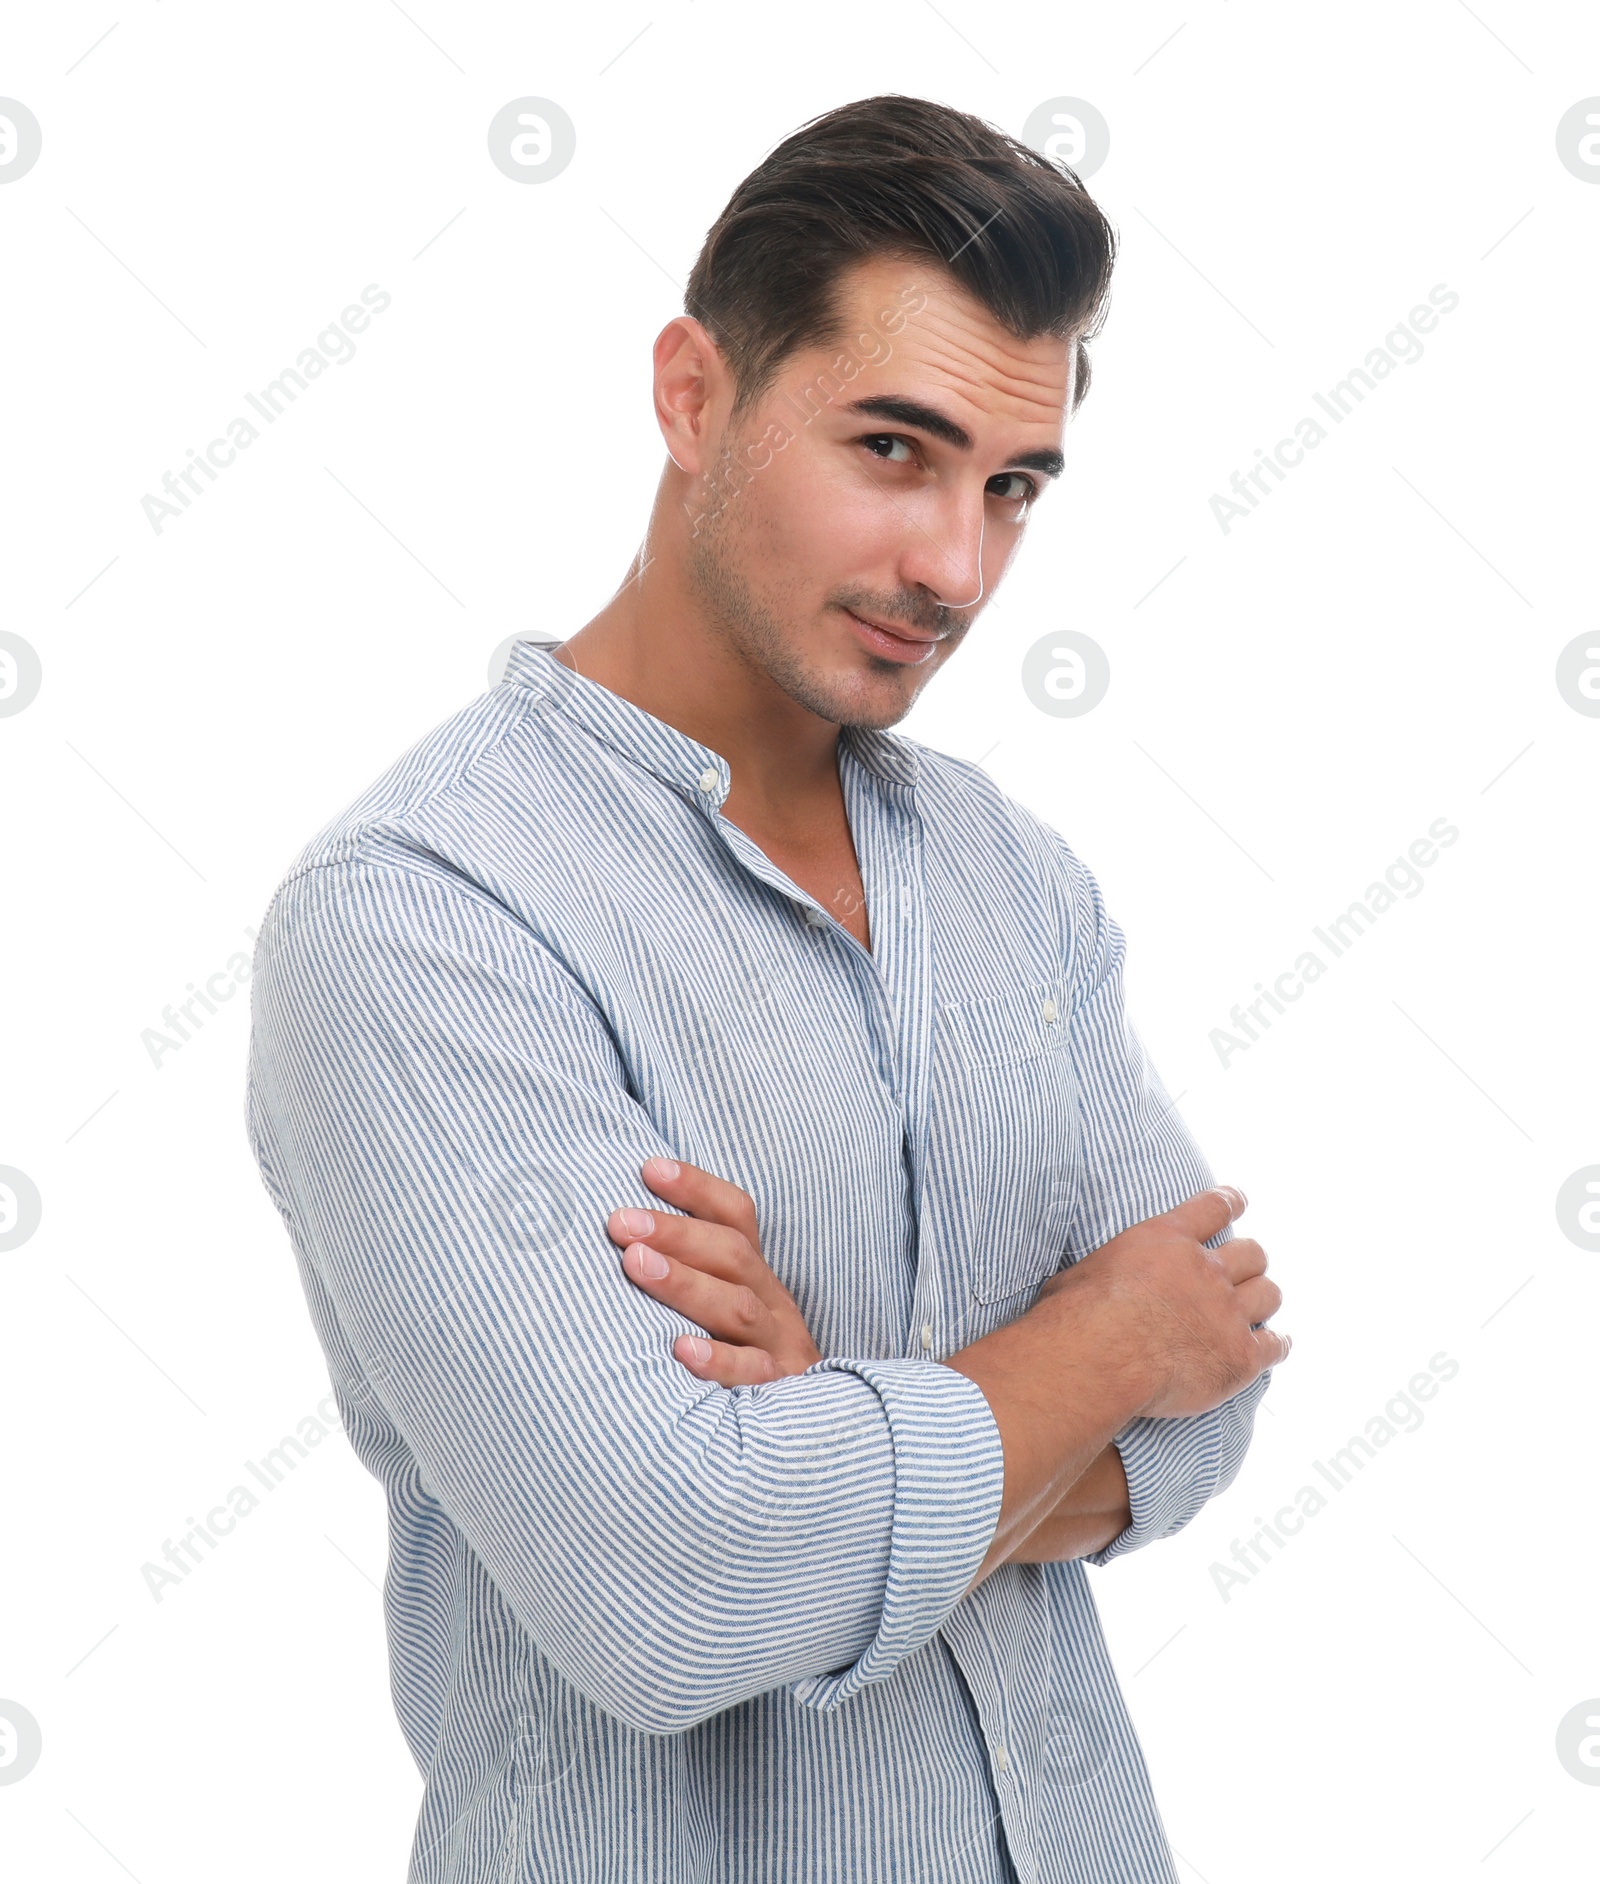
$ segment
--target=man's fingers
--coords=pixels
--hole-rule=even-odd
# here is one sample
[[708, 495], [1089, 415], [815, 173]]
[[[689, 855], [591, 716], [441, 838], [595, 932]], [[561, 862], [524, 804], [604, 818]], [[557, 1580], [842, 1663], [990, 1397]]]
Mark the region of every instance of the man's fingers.
[[1230, 1238], [1214, 1250], [1207, 1252], [1236, 1286], [1264, 1274], [1268, 1266], [1266, 1254], [1260, 1243], [1252, 1238]]
[[620, 1209], [611, 1213], [607, 1228], [614, 1241], [623, 1245], [636, 1240], [648, 1241], [650, 1246], [676, 1259], [728, 1281], [756, 1283], [758, 1266], [745, 1236], [731, 1227], [665, 1212]]
[[727, 1282], [745, 1286], [775, 1309], [791, 1305], [791, 1298], [749, 1238], [737, 1228], [691, 1216], [623, 1208], [610, 1214], [607, 1231], [620, 1245], [632, 1240], [647, 1240], [652, 1247], [673, 1258]]
[[1264, 1366], [1275, 1366], [1287, 1358], [1292, 1346], [1292, 1337], [1267, 1328], [1252, 1329], [1252, 1335], [1262, 1356]]
[[699, 1219], [729, 1226], [758, 1244], [756, 1214], [752, 1198], [738, 1186], [690, 1164], [658, 1157], [645, 1161], [640, 1174], [650, 1189], [677, 1208]]
[[624, 1273], [651, 1296], [707, 1330], [712, 1337], [738, 1344], [758, 1344], [772, 1335], [772, 1312], [750, 1288], [716, 1277], [644, 1243], [630, 1243], [623, 1255]]
[[681, 1336], [674, 1344], [674, 1356], [697, 1378], [725, 1387], [760, 1384], [779, 1378], [780, 1372], [774, 1358], [765, 1349], [737, 1346], [696, 1336]]
[[1253, 1275], [1237, 1287], [1234, 1298], [1235, 1304], [1251, 1324], [1269, 1320], [1282, 1306], [1282, 1294], [1277, 1284], [1264, 1275]]
[[1186, 1234], [1203, 1243], [1242, 1214], [1248, 1203], [1244, 1193], [1233, 1186], [1218, 1186], [1195, 1194], [1164, 1215]]

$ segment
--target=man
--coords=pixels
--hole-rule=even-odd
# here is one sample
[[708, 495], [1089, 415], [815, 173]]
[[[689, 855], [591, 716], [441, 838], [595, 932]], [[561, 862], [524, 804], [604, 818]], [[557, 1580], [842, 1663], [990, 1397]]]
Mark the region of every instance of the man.
[[618, 594], [578, 633], [515, 644], [502, 681], [426, 737], [308, 845], [275, 895], [258, 942], [247, 1119], [264, 1178], [285, 1219], [352, 1444], [388, 1492], [393, 1548], [385, 1596], [398, 1715], [425, 1780], [411, 1884], [501, 1879], [1137, 1884], [1176, 1876], [1083, 1571], [1178, 1529], [1237, 1473], [1269, 1367], [1288, 1352], [1260, 1245], [1230, 1233], [1244, 1198], [1217, 1187], [1123, 1015], [1121, 932], [1068, 845], [973, 767], [889, 732], [975, 623], [1053, 475], [1111, 269], [1111, 233], [1076, 179], [968, 115], [890, 96], [843, 107], [795, 133], [734, 193], [654, 349], [654, 410], [669, 453], [645, 543]]

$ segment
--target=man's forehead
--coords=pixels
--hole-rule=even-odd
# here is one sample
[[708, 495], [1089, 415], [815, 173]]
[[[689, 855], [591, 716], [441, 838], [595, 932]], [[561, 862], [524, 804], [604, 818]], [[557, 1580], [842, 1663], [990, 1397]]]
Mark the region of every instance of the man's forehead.
[[841, 278], [836, 288], [845, 337], [858, 331], [883, 337], [885, 343], [859, 378], [884, 384], [893, 376], [898, 387], [911, 377], [966, 403], [972, 413], [992, 414], [1014, 423], [1058, 427], [1070, 412], [1077, 351], [1073, 340], [1044, 335], [1023, 341], [1005, 329], [954, 277], [924, 261], [876, 256]]

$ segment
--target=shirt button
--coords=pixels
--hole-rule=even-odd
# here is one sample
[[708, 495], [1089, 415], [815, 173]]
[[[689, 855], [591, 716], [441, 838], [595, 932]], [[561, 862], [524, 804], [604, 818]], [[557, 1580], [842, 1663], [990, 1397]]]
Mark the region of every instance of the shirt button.
[[995, 1762], [998, 1769], [1002, 1772], [1008, 1771], [1010, 1765], [1008, 1753], [1004, 1743], [997, 1743], [995, 1751]]
[[922, 1324], [921, 1333], [922, 1346], [926, 1349], [931, 1349], [933, 1345], [934, 1331], [932, 1322]]
[[708, 768], [699, 776], [698, 785], [701, 790], [708, 793], [716, 789], [719, 783], [719, 774], [715, 768]]
[[828, 919], [824, 912], [814, 907], [808, 907], [805, 912], [805, 920], [807, 924], [815, 928], [824, 927], [827, 923]]
[[1054, 999], [1046, 998], [1042, 1005], [1043, 1018], [1048, 1022], [1054, 1022], [1058, 1016], [1058, 1009]]

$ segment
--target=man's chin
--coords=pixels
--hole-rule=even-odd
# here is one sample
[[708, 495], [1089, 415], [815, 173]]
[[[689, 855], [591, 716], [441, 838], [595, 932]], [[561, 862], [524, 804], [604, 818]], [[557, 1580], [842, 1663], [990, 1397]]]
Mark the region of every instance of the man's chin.
[[847, 725], [876, 730], [892, 727], [908, 715], [928, 676], [898, 665], [873, 662], [869, 656], [866, 660], [845, 661], [830, 672], [812, 676], [812, 699], [805, 702], [813, 711], [841, 726]]
[[814, 715], [833, 724], [880, 730], [893, 726], [906, 717], [929, 678], [935, 661], [941, 665], [949, 650], [943, 647], [927, 666], [877, 659], [847, 632], [836, 639], [831, 633], [809, 642], [772, 637], [753, 655], [775, 684]]

